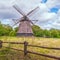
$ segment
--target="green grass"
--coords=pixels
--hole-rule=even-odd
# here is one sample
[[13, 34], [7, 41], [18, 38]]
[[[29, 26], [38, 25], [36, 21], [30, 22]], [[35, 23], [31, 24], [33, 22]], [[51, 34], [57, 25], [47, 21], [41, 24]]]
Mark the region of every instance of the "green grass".
[[[60, 47], [60, 39], [54, 38], [48, 38], [34, 37], [14, 37], [2, 36], [4, 37], [0, 37], [0, 40], [7, 42], [22, 42], [26, 41], [30, 44], [40, 46], [55, 47]], [[55, 56], [58, 56], [59, 58], [60, 54], [60, 51], [55, 50], [51, 50], [39, 48], [28, 47], [28, 50], [31, 51], [40, 53], [47, 54]], [[33, 60], [53, 60], [45, 57], [44, 57], [32, 54], [28, 54], [32, 59]], [[19, 49], [23, 49], [23, 45], [18, 45], [20, 44], [16, 45], [12, 45], [14, 44], [10, 45], [10, 46], [11, 47]], [[9, 45], [10, 44], [3, 44], [3, 46], [9, 46]], [[1, 54], [0, 53], [0, 55], [1, 55]]]

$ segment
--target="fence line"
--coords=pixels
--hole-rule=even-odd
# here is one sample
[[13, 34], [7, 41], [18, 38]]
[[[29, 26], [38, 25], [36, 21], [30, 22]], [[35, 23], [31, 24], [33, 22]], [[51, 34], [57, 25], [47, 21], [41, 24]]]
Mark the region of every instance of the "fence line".
[[[60, 50], [60, 48], [54, 48], [54, 47], [44, 47], [45, 46], [27, 45], [27, 46], [31, 46], [32, 47], [44, 48], [44, 49], [53, 49], [53, 50]], [[10, 44], [25, 44], [20, 42], [3, 42], [3, 43], [10, 43]], [[27, 43], [25, 42], [25, 43]]]
[[27, 46], [35, 47], [47, 49], [59, 50], [60, 50], [60, 48], [49, 47], [39, 46], [33, 45], [29, 45]]
[[[55, 48], [53, 47], [51, 48], [51, 47], [43, 47], [43, 46], [30, 45], [28, 44], [28, 42], [25, 41], [24, 43], [20, 43], [20, 42], [4, 42], [0, 40], [0, 48], [2, 48], [3, 46], [2, 45], [3, 43], [9, 43], [9, 44], [21, 44], [24, 45], [24, 50], [16, 49], [15, 48], [6, 47], [6, 48], [9, 48], [15, 50], [24, 52], [24, 56], [26, 56], [28, 53], [31, 53], [31, 54], [36, 54], [36, 55], [45, 56], [45, 57], [49, 57], [49, 58], [57, 59], [60, 60], [60, 57], [52, 56], [51, 55], [47, 55], [47, 54], [41, 54], [41, 53], [37, 53], [37, 52], [31, 52], [31, 51], [29, 51], [27, 49], [29, 45], [30, 47], [38, 47], [38, 48], [44, 48], [44, 49], [53, 49], [53, 50], [60, 50], [60, 48]], [[4, 47], [5, 47], [5, 46]]]

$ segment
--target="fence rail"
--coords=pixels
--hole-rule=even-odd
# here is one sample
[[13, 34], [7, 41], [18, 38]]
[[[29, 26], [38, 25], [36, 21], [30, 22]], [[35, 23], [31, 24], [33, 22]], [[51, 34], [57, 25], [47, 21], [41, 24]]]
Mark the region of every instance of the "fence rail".
[[[52, 47], [53, 48], [49, 47], [46, 47], [33, 45], [29, 45], [28, 42], [25, 41], [24, 43], [18, 42], [4, 42], [0, 40], [0, 48], [4, 47], [3, 46], [3, 42], [4, 43], [15, 44], [20, 44], [24, 45], [24, 50], [12, 48], [10, 46], [10, 50], [11, 49], [24, 52], [24, 56], [25, 56], [29, 53], [38, 55], [50, 58], [56, 59], [60, 60], [60, 57], [53, 56], [45, 54], [38, 53], [36, 52], [32, 52], [27, 50], [28, 46], [32, 47], [36, 47], [46, 49], [51, 49], [56, 50], [60, 50], [60, 48], [56, 48]], [[5, 48], [9, 48], [7, 47], [5, 47], [4, 45]]]

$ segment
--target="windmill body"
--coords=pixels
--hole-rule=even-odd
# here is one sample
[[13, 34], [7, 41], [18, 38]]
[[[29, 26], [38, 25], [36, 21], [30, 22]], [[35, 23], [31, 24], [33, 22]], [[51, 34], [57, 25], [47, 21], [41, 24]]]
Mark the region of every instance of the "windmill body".
[[19, 26], [18, 33], [17, 31], [17, 36], [32, 36], [33, 34], [33, 33], [30, 21], [29, 20], [25, 21], [27, 20], [21, 20]]

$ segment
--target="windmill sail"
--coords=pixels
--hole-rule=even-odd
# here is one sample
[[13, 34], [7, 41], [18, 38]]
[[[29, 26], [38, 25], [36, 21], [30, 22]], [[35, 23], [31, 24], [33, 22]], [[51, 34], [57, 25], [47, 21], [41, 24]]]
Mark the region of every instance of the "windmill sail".
[[19, 28], [18, 29], [17, 36], [33, 36], [32, 25], [30, 24], [33, 24], [34, 25], [32, 21], [30, 20], [28, 16], [32, 15], [39, 7], [37, 7], [31, 11], [26, 15], [22, 10], [15, 5], [13, 7], [21, 14], [22, 14], [23, 17], [22, 18], [17, 20], [13, 20], [15, 23], [15, 25], [19, 23]]
[[15, 4], [13, 7], [21, 14], [24, 16], [25, 16], [24, 12], [17, 6]]

